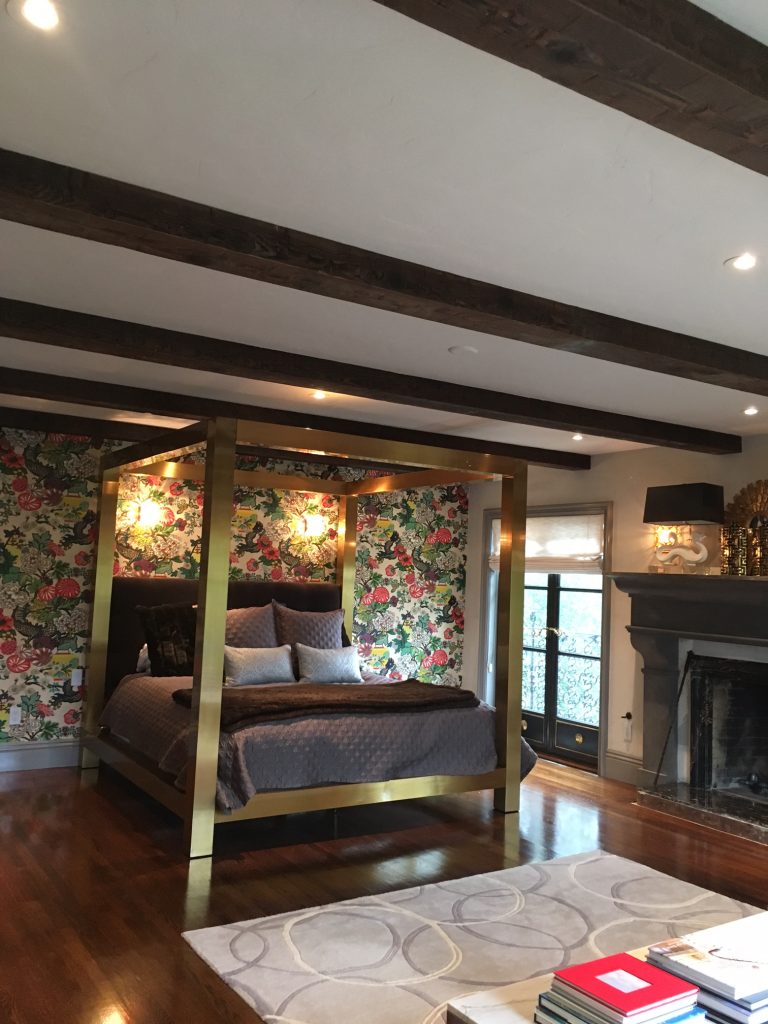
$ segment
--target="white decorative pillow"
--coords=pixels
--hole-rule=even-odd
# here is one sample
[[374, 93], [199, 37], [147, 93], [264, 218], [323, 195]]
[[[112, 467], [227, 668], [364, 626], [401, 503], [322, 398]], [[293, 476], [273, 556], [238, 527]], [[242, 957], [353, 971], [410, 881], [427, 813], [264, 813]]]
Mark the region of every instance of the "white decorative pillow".
[[315, 648], [296, 642], [299, 667], [300, 683], [362, 683], [358, 651], [356, 646], [327, 649]]
[[230, 686], [257, 685], [275, 683], [295, 683], [296, 679], [293, 671], [290, 644], [278, 647], [258, 648], [240, 648], [225, 646], [224, 660], [225, 664], [225, 685]]
[[136, 671], [138, 673], [143, 673], [147, 674], [151, 673], [151, 665], [148, 650], [148, 645], [144, 644], [140, 650], [138, 656]]

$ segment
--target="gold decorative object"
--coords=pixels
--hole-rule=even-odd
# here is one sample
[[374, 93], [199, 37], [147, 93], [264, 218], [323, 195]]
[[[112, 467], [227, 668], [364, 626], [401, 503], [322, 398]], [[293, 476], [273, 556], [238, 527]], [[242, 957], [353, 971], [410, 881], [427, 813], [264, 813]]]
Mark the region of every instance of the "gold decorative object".
[[[519, 809], [522, 696], [522, 663], [527, 463], [514, 458], [378, 439], [374, 427], [368, 437], [254, 421], [216, 418], [117, 451], [103, 457], [96, 571], [81, 759], [82, 768], [94, 768], [103, 760], [185, 820], [185, 849], [189, 857], [211, 857], [215, 825], [281, 814], [494, 788], [496, 809], [511, 813]], [[257, 794], [242, 809], [225, 816], [215, 806], [232, 504], [234, 484], [312, 491], [340, 495], [338, 569], [350, 629], [354, 578], [358, 494], [480, 480], [496, 475], [502, 477], [502, 503], [496, 663], [496, 743], [498, 767], [484, 775], [432, 776], [367, 783], [315, 787]], [[205, 480], [192, 716], [187, 793], [181, 794], [170, 781], [98, 725], [104, 702], [119, 476], [124, 474]], [[339, 480], [312, 480], [261, 471], [253, 472], [235, 470], [236, 445], [322, 454], [424, 467], [416, 471], [350, 483]], [[206, 451], [205, 464], [186, 465], [168, 460], [185, 454]]]
[[723, 572], [730, 575], [768, 576], [768, 480], [758, 480], [747, 485], [739, 491], [725, 508], [725, 524], [722, 535]]
[[584, 740], [583, 734], [579, 732], [577, 732], [574, 738], [576, 743], [578, 744], [582, 744]]
[[768, 480], [758, 480], [747, 485], [735, 495], [725, 509], [725, 525], [739, 525], [747, 528], [751, 528], [761, 525], [768, 525]]
[[726, 575], [746, 575], [747, 569], [747, 530], [744, 526], [731, 524], [723, 527], [721, 533], [721, 551], [722, 573]]

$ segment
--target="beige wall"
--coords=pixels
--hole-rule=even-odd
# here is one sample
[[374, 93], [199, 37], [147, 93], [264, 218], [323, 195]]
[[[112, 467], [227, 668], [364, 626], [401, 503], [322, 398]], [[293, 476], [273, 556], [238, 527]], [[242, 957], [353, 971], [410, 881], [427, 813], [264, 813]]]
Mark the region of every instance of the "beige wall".
[[[529, 479], [529, 506], [603, 502], [613, 502], [613, 571], [646, 571], [653, 551], [653, 528], [642, 523], [645, 490], [649, 486], [700, 481], [723, 484], [726, 500], [752, 480], [768, 478], [768, 435], [745, 440], [742, 455], [714, 456], [657, 448], [593, 457], [593, 468], [585, 473], [531, 468]], [[639, 658], [631, 646], [625, 627], [629, 622], [629, 598], [612, 587], [611, 628], [608, 650], [609, 664], [608, 751], [625, 757], [640, 758], [642, 754], [642, 681]], [[465, 686], [476, 686], [479, 657], [479, 620], [482, 572], [482, 532], [483, 510], [500, 506], [500, 486], [489, 482], [471, 487], [467, 576], [465, 658]], [[633, 734], [630, 742], [625, 742], [622, 715], [629, 711], [633, 713]]]

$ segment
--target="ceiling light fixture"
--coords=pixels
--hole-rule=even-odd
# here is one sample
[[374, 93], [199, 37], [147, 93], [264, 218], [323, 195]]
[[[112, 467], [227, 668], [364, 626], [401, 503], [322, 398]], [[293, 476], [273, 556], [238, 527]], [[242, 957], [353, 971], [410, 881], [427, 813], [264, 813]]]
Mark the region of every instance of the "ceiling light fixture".
[[757, 264], [757, 259], [751, 252], [745, 252], [738, 256], [729, 258], [724, 261], [724, 265], [740, 271], [747, 271], [753, 269]]
[[461, 355], [477, 355], [479, 351], [475, 346], [469, 345], [453, 345], [455, 346], [450, 346], [448, 350], [449, 354], [456, 356]]
[[13, 1], [7, 5], [10, 14], [15, 17], [19, 14], [30, 24], [43, 31], [51, 31], [59, 25], [59, 17], [55, 6], [51, 0], [26, 0], [22, 3], [17, 0]]
[[759, 411], [757, 407], [753, 406], [748, 406], [744, 411], [744, 415], [751, 416], [757, 415]]
[[577, 433], [572, 436], [572, 440], [577, 441], [581, 441], [583, 440], [583, 436], [581, 433]]
[[324, 400], [327, 396], [326, 392], [321, 390], [314, 390], [312, 397], [316, 400]]

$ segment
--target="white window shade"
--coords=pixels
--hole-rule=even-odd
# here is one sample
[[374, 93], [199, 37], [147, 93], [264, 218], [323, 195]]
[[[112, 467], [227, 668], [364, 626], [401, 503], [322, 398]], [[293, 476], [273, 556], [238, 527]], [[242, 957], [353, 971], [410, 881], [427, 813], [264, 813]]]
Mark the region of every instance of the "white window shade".
[[[604, 540], [604, 518], [602, 514], [579, 514], [558, 516], [536, 516], [528, 518], [526, 528], [526, 571], [548, 573], [601, 573], [603, 566]], [[499, 571], [500, 519], [492, 522], [492, 543], [489, 564], [492, 570]]]

